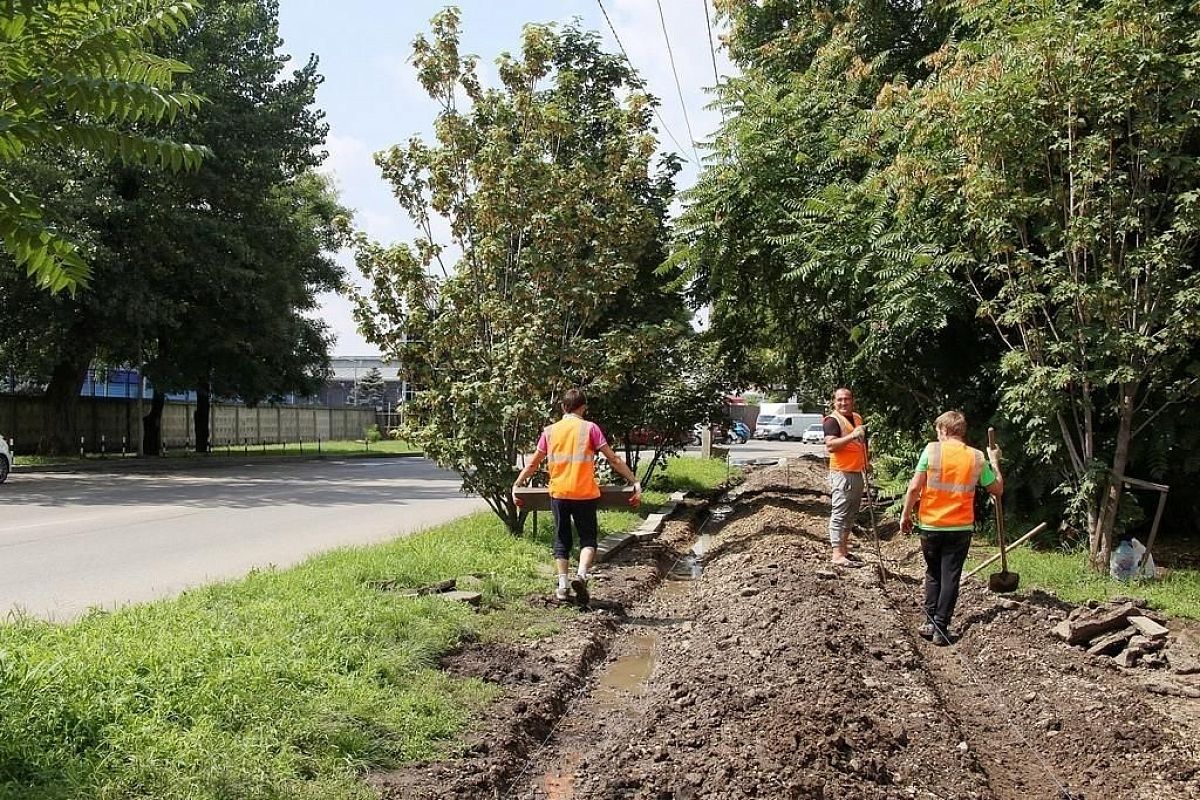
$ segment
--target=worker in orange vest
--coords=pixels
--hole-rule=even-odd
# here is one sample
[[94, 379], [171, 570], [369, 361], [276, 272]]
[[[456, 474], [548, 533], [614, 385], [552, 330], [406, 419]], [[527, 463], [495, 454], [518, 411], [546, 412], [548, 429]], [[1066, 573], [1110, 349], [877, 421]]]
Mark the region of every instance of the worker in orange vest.
[[982, 486], [998, 500], [1003, 491], [1003, 479], [999, 465], [1001, 450], [989, 446], [986, 461], [982, 452], [965, 444], [966, 422], [964, 415], [957, 411], [946, 411], [935, 420], [938, 440], [925, 446], [906, 493], [900, 524], [903, 534], [914, 531], [914, 508], [920, 503], [915, 528], [919, 534], [926, 566], [924, 608], [925, 620], [918, 629], [919, 634], [939, 645], [948, 645], [950, 641], [949, 625], [957, 602], [962, 569], [970, 546], [974, 521], [974, 499], [977, 486]]
[[825, 443], [829, 454], [829, 477], [831, 489], [831, 510], [829, 526], [829, 539], [832, 549], [832, 564], [842, 567], [861, 567], [860, 559], [850, 553], [850, 535], [861, 505], [867, 465], [866, 444], [866, 429], [861, 416], [854, 411], [854, 398], [850, 389], [842, 387], [835, 390], [833, 397], [833, 410], [823, 421]]
[[[562, 419], [544, 429], [533, 457], [517, 477], [513, 489], [523, 486], [538, 469], [543, 460], [548, 462], [550, 499], [555, 527], [553, 550], [557, 575], [556, 599], [566, 601], [572, 591], [581, 606], [587, 606], [589, 599], [588, 582], [590, 568], [595, 556], [598, 536], [597, 507], [601, 491], [595, 476], [595, 456], [598, 452], [606, 458], [614, 470], [634, 486], [630, 503], [636, 505], [640, 500], [642, 489], [636, 476], [608, 444], [599, 426], [586, 419], [587, 399], [582, 389], [569, 389], [561, 398]], [[577, 575], [568, 582], [569, 558], [572, 547], [572, 519], [578, 532], [580, 551]]]

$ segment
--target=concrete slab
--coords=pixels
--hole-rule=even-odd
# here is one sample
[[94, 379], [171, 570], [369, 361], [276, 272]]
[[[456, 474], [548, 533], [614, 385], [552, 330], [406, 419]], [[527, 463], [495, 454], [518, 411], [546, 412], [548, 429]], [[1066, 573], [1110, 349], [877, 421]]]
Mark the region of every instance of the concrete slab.
[[479, 606], [483, 595], [479, 592], [475, 592], [459, 590], [453, 590], [434, 595], [436, 597], [450, 601], [461, 602], [474, 606]]
[[631, 534], [627, 533], [608, 536], [603, 539], [598, 543], [596, 560], [601, 563], [610, 558], [616, 553], [636, 538]]

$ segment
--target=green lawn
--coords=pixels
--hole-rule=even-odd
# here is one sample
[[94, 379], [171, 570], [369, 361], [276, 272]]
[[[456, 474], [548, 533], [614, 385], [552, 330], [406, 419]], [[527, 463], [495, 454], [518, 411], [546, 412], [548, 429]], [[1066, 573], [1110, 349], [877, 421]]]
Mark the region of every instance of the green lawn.
[[[492, 697], [495, 689], [477, 681], [451, 679], [436, 668], [439, 656], [469, 636], [490, 639], [534, 638], [552, 634], [573, 611], [533, 609], [524, 598], [549, 589], [547, 529], [520, 539], [507, 533], [493, 515], [485, 512], [385, 545], [334, 552], [284, 571], [259, 571], [242, 580], [188, 592], [176, 599], [91, 615], [66, 626], [21, 619], [0, 627], [0, 798], [27, 800], [138, 799], [177, 800], [292, 799], [346, 800], [371, 796], [358, 779], [364, 771], [437, 755], [461, 730], [470, 712]], [[483, 592], [483, 613], [435, 598], [404, 598], [400, 591], [375, 589], [383, 580], [407, 588], [461, 575]], [[679, 458], [655, 487], [661, 498], [677, 484], [726, 476], [723, 469]], [[606, 512], [600, 521], [605, 534], [628, 529], [641, 521], [638, 513]]]
[[[421, 452], [405, 441], [385, 439], [377, 442], [368, 443], [362, 440], [309, 441], [270, 445], [214, 445], [211, 456], [231, 455], [257, 457], [309, 457], [318, 455], [358, 457], [385, 454], [394, 455], [398, 454], [415, 455]], [[19, 455], [14, 457], [14, 465], [65, 465], [103, 461], [119, 461], [123, 458], [120, 451], [103, 456], [90, 453], [84, 456], [51, 456]], [[173, 459], [191, 459], [209, 457], [189, 450], [175, 449], [168, 450], [164, 459], [147, 459], [148, 463], [168, 463]], [[124, 459], [135, 460], [136, 456], [132, 454], [125, 454]]]
[[[1008, 554], [1009, 569], [1020, 574], [1020, 589], [1041, 588], [1052, 592], [1065, 601], [1080, 604], [1093, 600], [1103, 601], [1114, 596], [1130, 596], [1147, 599], [1152, 606], [1171, 616], [1200, 619], [1200, 570], [1172, 570], [1166, 577], [1156, 580], [1122, 582], [1111, 579], [1107, 574], [1098, 574], [1087, 568], [1086, 553], [1039, 552], [1020, 547]], [[979, 577], [986, 579], [986, 575], [999, 570], [999, 561], [980, 572]]]

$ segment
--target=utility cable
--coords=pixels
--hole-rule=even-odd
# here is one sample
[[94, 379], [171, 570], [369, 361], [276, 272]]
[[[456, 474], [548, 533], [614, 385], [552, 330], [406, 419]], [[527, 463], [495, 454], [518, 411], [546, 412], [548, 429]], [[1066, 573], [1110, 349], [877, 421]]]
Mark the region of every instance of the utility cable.
[[708, 42], [712, 63], [714, 78], [714, 89], [718, 86], [720, 82], [717, 65], [712, 28], [708, 5], [708, 0], [701, 0], [704, 10], [705, 19], [708, 36]]
[[[664, 131], [679, 150], [679, 157], [686, 162], [691, 162], [684, 154], [685, 149], [667, 126], [658, 109], [657, 104], [650, 103], [655, 115]], [[596, 0], [618, 46], [632, 69], [633, 63], [616, 30], [606, 10], [602, 0]], [[696, 163], [700, 167], [698, 159]]]
[[686, 104], [684, 100], [681, 84], [678, 74], [663, 10], [661, 0], [656, 0], [669, 60], [675, 83], [686, 127], [698, 168], [702, 164], [695, 146], [695, 137], [691, 127]]

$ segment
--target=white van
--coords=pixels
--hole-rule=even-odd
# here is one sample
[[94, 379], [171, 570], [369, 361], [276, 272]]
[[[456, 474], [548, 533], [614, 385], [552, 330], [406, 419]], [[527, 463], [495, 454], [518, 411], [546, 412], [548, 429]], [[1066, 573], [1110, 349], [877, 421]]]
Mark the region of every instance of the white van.
[[788, 406], [797, 410], [782, 409], [775, 413], [767, 413], [761, 409], [753, 436], [758, 439], [777, 439], [783, 441], [791, 439], [800, 440], [805, 432], [811, 425], [823, 423], [823, 415], [819, 414], [800, 412], [798, 404], [772, 404], [779, 406]]

